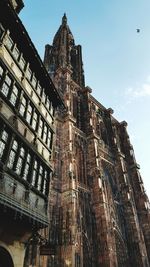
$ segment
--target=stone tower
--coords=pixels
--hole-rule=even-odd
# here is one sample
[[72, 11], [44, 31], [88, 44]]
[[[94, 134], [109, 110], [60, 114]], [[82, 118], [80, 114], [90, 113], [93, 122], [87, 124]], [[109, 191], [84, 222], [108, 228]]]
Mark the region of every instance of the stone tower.
[[118, 122], [114, 117], [112, 108], [106, 108], [91, 95], [91, 88], [85, 87], [81, 47], [82, 46], [76, 45], [72, 34], [67, 23], [66, 14], [62, 19], [62, 23], [55, 36], [52, 45], [46, 45], [44, 63], [56, 87], [63, 98], [66, 108], [65, 110], [58, 110], [55, 128], [56, 134], [53, 155], [54, 170], [53, 179], [51, 186], [50, 201], [50, 220], [49, 239], [51, 244], [55, 247], [55, 255], [49, 256], [47, 266], [56, 267], [150, 267], [150, 204], [144, 189], [143, 183], [139, 171], [139, 166], [136, 161], [133, 148], [128, 135], [126, 122]]

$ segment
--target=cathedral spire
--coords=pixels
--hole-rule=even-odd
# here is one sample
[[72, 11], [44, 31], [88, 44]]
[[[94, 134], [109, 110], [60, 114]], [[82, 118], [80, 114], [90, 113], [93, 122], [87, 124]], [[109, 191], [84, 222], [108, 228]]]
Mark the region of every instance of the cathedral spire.
[[55, 71], [59, 68], [67, 68], [71, 69], [72, 73], [72, 76], [73, 80], [83, 87], [84, 85], [84, 76], [83, 71], [82, 56], [81, 47], [80, 45], [76, 46], [75, 43], [74, 38], [70, 29], [67, 23], [67, 17], [65, 12], [62, 18], [62, 23], [59, 28], [54, 37], [52, 46], [48, 45], [46, 47], [44, 59], [44, 63], [48, 71], [52, 78], [55, 74]]
[[62, 25], [67, 25], [67, 17], [65, 12], [62, 18]]

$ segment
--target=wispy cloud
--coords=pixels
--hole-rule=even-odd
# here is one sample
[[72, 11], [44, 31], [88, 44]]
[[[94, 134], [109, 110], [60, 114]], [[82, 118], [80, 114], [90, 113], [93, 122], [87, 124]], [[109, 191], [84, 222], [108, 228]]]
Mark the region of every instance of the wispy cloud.
[[142, 84], [136, 87], [130, 87], [126, 89], [125, 95], [128, 96], [129, 96], [133, 98], [146, 97], [150, 97], [150, 76], [148, 76], [145, 82]]

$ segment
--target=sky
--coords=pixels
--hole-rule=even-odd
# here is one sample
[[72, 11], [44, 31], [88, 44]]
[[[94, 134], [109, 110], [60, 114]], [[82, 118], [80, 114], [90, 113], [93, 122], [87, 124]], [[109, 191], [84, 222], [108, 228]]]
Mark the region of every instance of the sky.
[[[45, 44], [51, 44], [54, 36], [60, 25], [63, 14], [66, 12], [69, 25], [74, 37], [76, 45], [80, 44], [82, 47], [82, 52], [86, 84], [92, 88], [92, 93], [95, 98], [107, 108], [111, 107], [114, 111], [114, 116], [120, 121], [124, 120], [128, 122], [128, 132], [133, 145], [137, 162], [141, 167], [140, 171], [143, 179], [145, 188], [150, 199], [150, 176], [149, 172], [150, 162], [150, 103], [150, 17], [149, 13], [150, 9], [150, 0], [52, 0], [24, 0], [25, 8], [21, 11], [20, 17], [41, 57], [43, 60]], [[139, 34], [136, 29], [140, 29]]]

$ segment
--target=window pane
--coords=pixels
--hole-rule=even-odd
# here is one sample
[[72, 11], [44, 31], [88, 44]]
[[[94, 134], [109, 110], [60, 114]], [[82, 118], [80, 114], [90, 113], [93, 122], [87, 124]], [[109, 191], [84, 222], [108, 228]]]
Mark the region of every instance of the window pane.
[[31, 80], [32, 72], [30, 68], [28, 68], [27, 71], [26, 75], [27, 75], [28, 80]]
[[26, 119], [29, 124], [31, 123], [31, 118], [33, 109], [31, 105], [29, 104], [27, 108], [27, 110]]
[[1, 79], [4, 71], [2, 67], [0, 65], [0, 79]]
[[36, 129], [38, 117], [37, 113], [35, 112], [34, 112], [32, 120], [32, 126], [35, 131]]
[[17, 47], [14, 48], [12, 53], [15, 59], [18, 60], [20, 53]]
[[21, 147], [20, 152], [20, 153], [16, 166], [16, 173], [20, 175], [21, 173], [23, 163], [25, 156], [25, 151], [23, 147]]
[[37, 188], [39, 190], [41, 190], [42, 180], [43, 172], [43, 168], [44, 167], [40, 166], [39, 171], [38, 181]]
[[42, 119], [40, 119], [39, 128], [39, 136], [42, 138], [43, 127], [44, 123]]
[[13, 46], [13, 41], [9, 35], [6, 40], [6, 46], [11, 50]]
[[32, 84], [35, 89], [37, 82], [37, 80], [35, 76], [34, 75], [32, 78]]
[[10, 101], [13, 106], [15, 106], [17, 100], [18, 94], [18, 87], [17, 89], [16, 85], [14, 85], [13, 88], [10, 98]]
[[8, 95], [9, 91], [12, 81], [8, 75], [6, 75], [5, 80], [3, 84], [1, 89], [2, 93], [6, 96]]
[[3, 130], [0, 141], [0, 159], [1, 159], [4, 153], [5, 147], [6, 149], [6, 145], [8, 138], [8, 133], [4, 130]]
[[23, 57], [21, 57], [20, 60], [19, 65], [20, 63], [21, 68], [24, 70], [26, 62], [25, 61]]
[[47, 138], [47, 134], [48, 128], [45, 124], [44, 129], [43, 136], [43, 140], [46, 144]]
[[41, 95], [42, 88], [41, 88], [40, 84], [38, 84], [37, 89], [38, 94]]
[[11, 169], [12, 169], [14, 164], [17, 152], [18, 148], [18, 144], [16, 140], [14, 140], [11, 151], [9, 157], [8, 161], [7, 166], [8, 167]]
[[25, 113], [27, 105], [27, 101], [25, 97], [23, 97], [22, 100], [19, 111], [19, 112], [23, 117], [25, 114]]
[[35, 159], [34, 163], [32, 177], [32, 185], [35, 186], [37, 174], [37, 162]]

